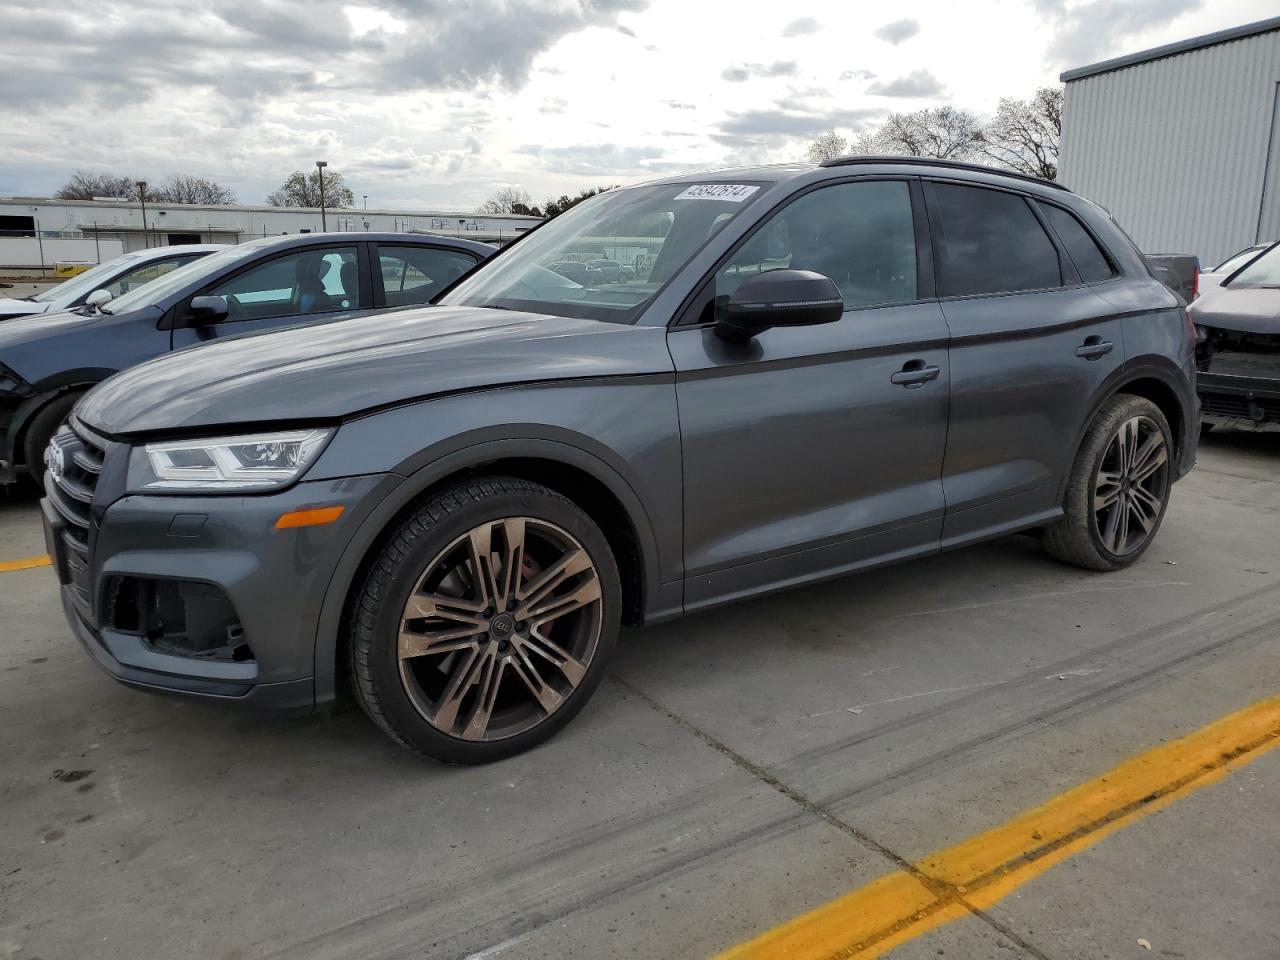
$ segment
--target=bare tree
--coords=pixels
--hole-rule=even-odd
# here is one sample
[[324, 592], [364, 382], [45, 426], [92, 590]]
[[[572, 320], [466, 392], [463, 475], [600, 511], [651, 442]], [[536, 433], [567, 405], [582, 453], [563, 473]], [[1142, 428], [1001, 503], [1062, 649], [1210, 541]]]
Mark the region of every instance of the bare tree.
[[[532, 199], [528, 191], [522, 188], [513, 186], [507, 186], [499, 189], [480, 205], [477, 212], [487, 214], [506, 214], [526, 211], [533, 208]], [[524, 208], [517, 212], [517, 207]]]
[[[320, 207], [320, 170], [308, 174], [296, 169], [281, 187], [267, 196], [266, 202], [272, 206], [289, 207]], [[326, 206], [332, 208], [354, 208], [354, 194], [346, 185], [341, 174], [328, 169], [324, 174], [324, 197]]]
[[970, 112], [949, 106], [923, 109], [915, 112], [890, 114], [880, 127], [859, 136], [855, 142], [855, 148], [858, 153], [918, 156], [942, 159], [969, 159], [978, 154], [982, 143], [982, 128], [976, 116]]
[[74, 200], [90, 200], [96, 197], [105, 198], [121, 198], [136, 197], [138, 189], [136, 185], [138, 178], [108, 173], [93, 173], [82, 170], [75, 170], [70, 178], [54, 195], [57, 199]]
[[843, 155], [848, 152], [849, 143], [845, 138], [839, 135], [832, 129], [821, 134], [810, 143], [807, 149], [807, 157], [810, 162], [819, 163]]
[[982, 131], [980, 149], [983, 154], [1000, 165], [1019, 172], [1048, 179], [1056, 179], [1058, 154], [1060, 145], [1063, 92], [1062, 87], [1042, 87], [1028, 100], [1001, 98], [994, 119]]
[[152, 191], [148, 191], [148, 199], [171, 203], [203, 205], [227, 205], [236, 203], [236, 196], [230, 188], [216, 181], [198, 176], [173, 174]]

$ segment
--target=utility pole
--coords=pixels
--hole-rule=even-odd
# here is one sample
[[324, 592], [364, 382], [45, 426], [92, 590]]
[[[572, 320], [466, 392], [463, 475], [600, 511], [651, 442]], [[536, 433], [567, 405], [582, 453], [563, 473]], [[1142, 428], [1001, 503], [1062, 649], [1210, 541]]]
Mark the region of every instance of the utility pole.
[[325, 210], [324, 179], [324, 169], [327, 165], [327, 161], [317, 161], [316, 165], [318, 172], [320, 200], [320, 208], [322, 223], [322, 232], [327, 232], [327, 226]]
[[142, 221], [144, 241], [144, 247], [149, 249], [149, 241], [145, 203], [145, 199], [146, 181], [138, 181], [136, 185], [138, 189], [141, 208]]

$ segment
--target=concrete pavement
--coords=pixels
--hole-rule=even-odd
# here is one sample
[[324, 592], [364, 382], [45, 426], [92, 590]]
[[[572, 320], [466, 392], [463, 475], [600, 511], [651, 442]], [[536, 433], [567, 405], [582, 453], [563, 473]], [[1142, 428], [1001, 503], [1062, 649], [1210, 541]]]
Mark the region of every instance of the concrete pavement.
[[[390, 744], [356, 711], [279, 723], [126, 691], [101, 674], [67, 633], [47, 568], [0, 575], [0, 957], [504, 957], [706, 957], [918, 858], [985, 830], [1137, 753], [1280, 691], [1280, 436], [1216, 433], [1202, 445], [1201, 466], [1176, 488], [1163, 532], [1142, 563], [1114, 575], [1089, 574], [1051, 562], [1024, 536], [712, 612], [625, 636], [611, 678], [564, 734], [531, 754], [479, 769], [427, 765]], [[1280, 756], [1274, 754], [1117, 834], [1028, 884], [988, 912], [942, 927], [898, 948], [895, 957], [1277, 957], [1276, 799]], [[42, 551], [34, 500], [0, 500], [0, 562]]]

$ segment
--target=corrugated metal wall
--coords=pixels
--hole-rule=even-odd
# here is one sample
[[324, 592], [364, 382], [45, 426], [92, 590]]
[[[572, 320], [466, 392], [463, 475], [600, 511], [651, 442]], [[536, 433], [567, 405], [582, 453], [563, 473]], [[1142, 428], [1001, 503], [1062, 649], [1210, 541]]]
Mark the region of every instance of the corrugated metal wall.
[[1280, 30], [1067, 82], [1066, 87], [1059, 180], [1071, 189], [1107, 207], [1143, 250], [1149, 253], [1196, 253], [1207, 268], [1257, 239], [1279, 239], [1270, 235], [1258, 237], [1270, 146], [1272, 174], [1280, 167], [1280, 144], [1270, 144], [1280, 75]]

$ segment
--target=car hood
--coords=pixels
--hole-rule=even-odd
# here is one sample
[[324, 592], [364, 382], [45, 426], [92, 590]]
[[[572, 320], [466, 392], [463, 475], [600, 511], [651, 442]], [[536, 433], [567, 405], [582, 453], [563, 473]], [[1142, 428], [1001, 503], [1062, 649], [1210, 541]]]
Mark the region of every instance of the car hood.
[[76, 409], [79, 420], [108, 435], [169, 432], [266, 422], [336, 421], [370, 409], [451, 393], [516, 383], [672, 372], [663, 329], [473, 307], [439, 306], [367, 316], [215, 342], [148, 361], [114, 376], [87, 394]]
[[1280, 334], [1280, 288], [1244, 288], [1219, 286], [1205, 291], [1188, 309], [1194, 321], [1203, 326], [1232, 331], [1261, 334]]
[[11, 317], [43, 313], [49, 310], [51, 304], [40, 302], [7, 297], [0, 297], [0, 319]]

